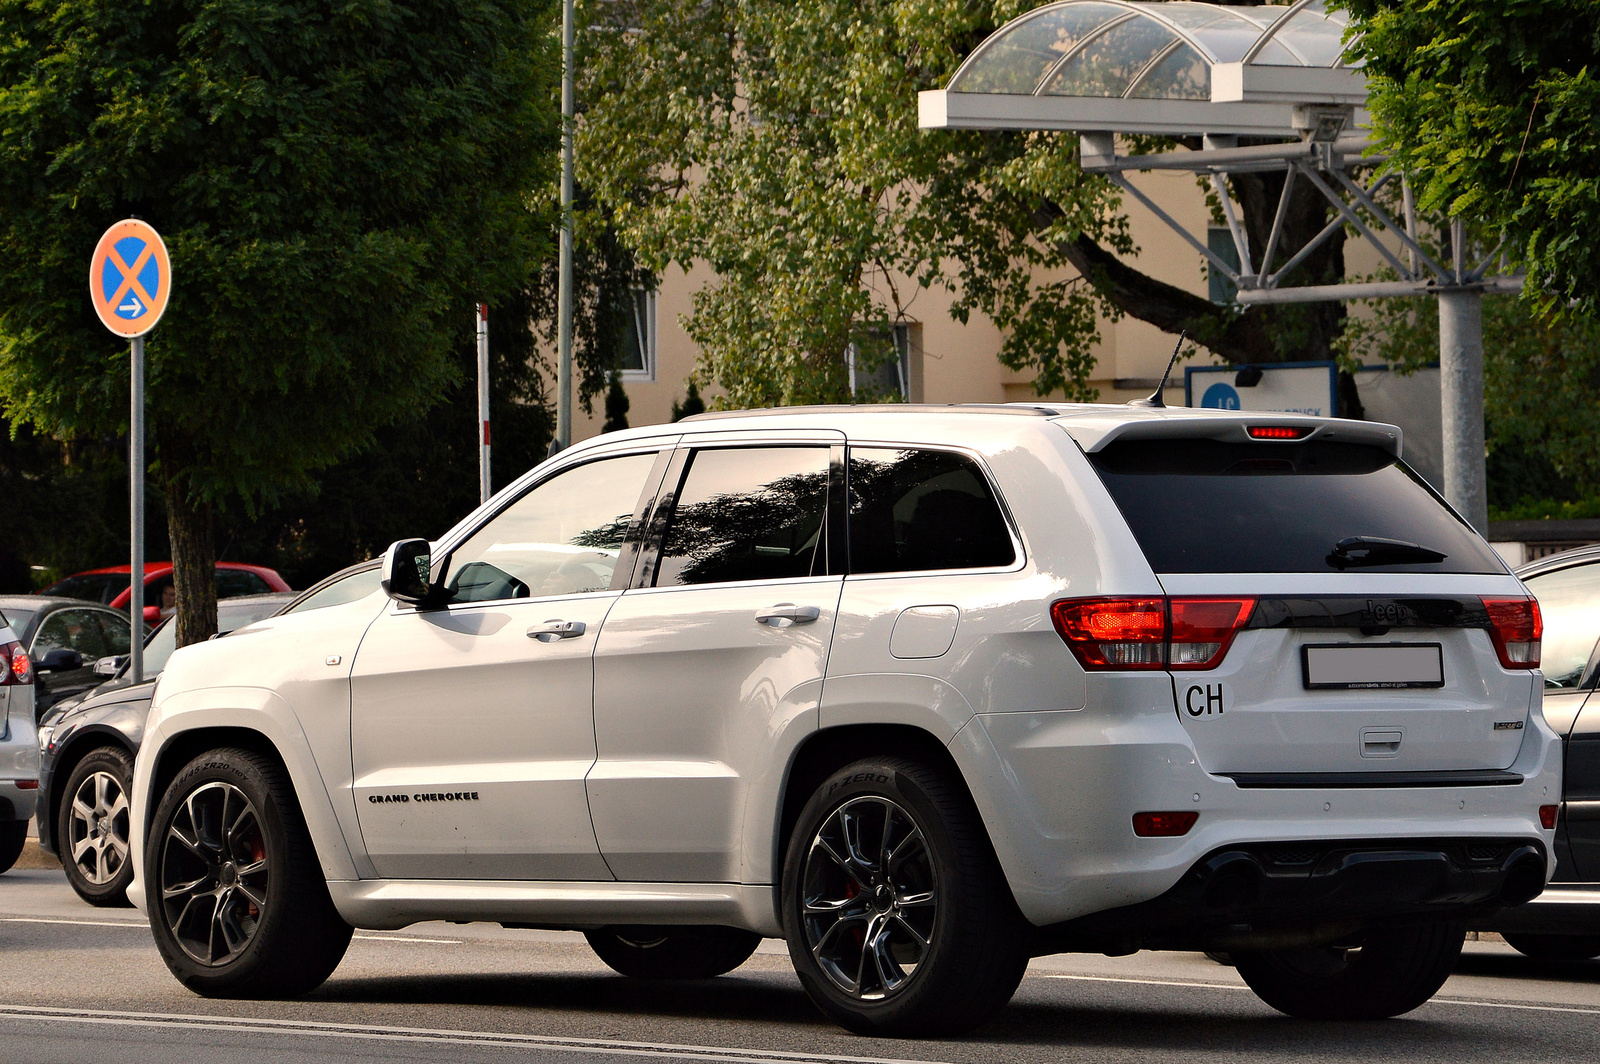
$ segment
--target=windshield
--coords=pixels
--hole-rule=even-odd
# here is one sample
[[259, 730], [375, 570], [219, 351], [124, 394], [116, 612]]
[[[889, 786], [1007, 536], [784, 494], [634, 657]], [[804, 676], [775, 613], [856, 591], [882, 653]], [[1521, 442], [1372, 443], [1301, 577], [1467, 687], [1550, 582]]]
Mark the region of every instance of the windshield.
[[[218, 611], [219, 637], [272, 615], [282, 608], [283, 602], [279, 597], [261, 601], [240, 602], [235, 600], [220, 603]], [[143, 657], [143, 672], [146, 680], [152, 679], [160, 673], [175, 649], [175, 618], [170, 618], [158, 627], [146, 642]]]
[[1357, 563], [1367, 572], [1500, 573], [1505, 569], [1485, 542], [1449, 511], [1415, 474], [1388, 452], [1373, 446], [1332, 442], [1280, 443], [1237, 443], [1200, 439], [1118, 441], [1089, 456], [1156, 573], [1212, 573], [1335, 572]]
[[1576, 688], [1581, 680], [1583, 671], [1600, 635], [1600, 563], [1571, 567], [1529, 578], [1524, 582], [1538, 601], [1544, 625], [1541, 650], [1541, 668], [1549, 688]]
[[358, 571], [327, 585], [297, 602], [289, 612], [298, 612], [343, 604], [361, 599], [378, 590], [382, 574], [378, 566]]

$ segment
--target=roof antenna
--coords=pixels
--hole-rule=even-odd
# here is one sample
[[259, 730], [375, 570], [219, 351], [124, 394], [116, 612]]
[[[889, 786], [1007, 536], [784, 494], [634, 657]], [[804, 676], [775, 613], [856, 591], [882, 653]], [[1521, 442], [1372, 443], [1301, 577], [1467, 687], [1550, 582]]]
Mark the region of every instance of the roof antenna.
[[1186, 330], [1181, 331], [1168, 365], [1161, 379], [1156, 388], [1148, 398], [1131, 400], [1126, 405], [1131, 407], [1152, 408], [1165, 408], [1164, 391], [1168, 379], [1178, 357], [1183, 343], [1186, 337]]

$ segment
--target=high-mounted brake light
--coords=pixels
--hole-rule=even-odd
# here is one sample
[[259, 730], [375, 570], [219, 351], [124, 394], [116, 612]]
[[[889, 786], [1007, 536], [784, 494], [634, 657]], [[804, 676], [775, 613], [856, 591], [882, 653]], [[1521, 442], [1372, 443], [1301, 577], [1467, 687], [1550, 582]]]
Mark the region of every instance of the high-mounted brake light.
[[1144, 670], [1207, 670], [1220, 664], [1239, 629], [1245, 625], [1255, 605], [1255, 598], [1182, 597], [1096, 598], [1064, 600], [1053, 604], [1050, 611], [1054, 626], [1083, 667], [1090, 671]]
[[35, 677], [32, 663], [21, 644], [15, 641], [0, 644], [0, 685], [24, 685], [33, 684]]
[[1312, 430], [1304, 427], [1273, 425], [1247, 426], [1246, 431], [1252, 439], [1267, 440], [1297, 440], [1308, 436]]
[[1491, 622], [1489, 632], [1502, 666], [1508, 669], [1533, 669], [1539, 667], [1541, 654], [1542, 618], [1537, 601], [1531, 598], [1481, 598]]

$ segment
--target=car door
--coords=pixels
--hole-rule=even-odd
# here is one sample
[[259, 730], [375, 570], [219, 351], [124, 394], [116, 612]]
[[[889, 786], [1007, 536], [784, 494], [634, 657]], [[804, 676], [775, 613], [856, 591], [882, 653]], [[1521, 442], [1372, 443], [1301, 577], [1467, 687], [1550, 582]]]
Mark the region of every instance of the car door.
[[830, 487], [842, 466], [842, 435], [796, 439], [686, 439], [667, 474], [639, 575], [608, 616], [595, 652], [595, 723], [597, 757], [587, 788], [596, 835], [611, 872], [624, 881], [737, 882], [752, 865], [760, 883], [770, 865], [771, 824], [746, 823], [745, 809], [763, 807], [756, 795], [776, 796], [789, 750], [814, 727], [841, 583], [830, 564]]
[[[1600, 561], [1557, 569], [1525, 580], [1539, 603], [1544, 622], [1540, 667], [1545, 679], [1544, 714], [1551, 727], [1567, 738], [1562, 828], [1558, 833], [1556, 880], [1600, 881], [1600, 700], [1593, 691], [1600, 676]], [[1563, 848], [1570, 854], [1571, 868], [1563, 859]]]
[[449, 605], [432, 611], [391, 604], [365, 635], [353, 666], [351, 726], [354, 798], [366, 848], [379, 877], [413, 878], [596, 880], [611, 879], [594, 840], [583, 784], [596, 755], [592, 715], [592, 656], [596, 636], [634, 566], [620, 563], [627, 531], [666, 467], [661, 444], [583, 460], [542, 479], [451, 548], [434, 570], [453, 592]]

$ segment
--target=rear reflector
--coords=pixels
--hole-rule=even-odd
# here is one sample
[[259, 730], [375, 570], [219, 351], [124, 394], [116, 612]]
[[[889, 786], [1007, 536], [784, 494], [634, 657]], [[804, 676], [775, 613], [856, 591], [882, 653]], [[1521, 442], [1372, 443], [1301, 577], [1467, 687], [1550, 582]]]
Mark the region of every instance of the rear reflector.
[[18, 779], [14, 781], [17, 788], [23, 790], [38, 789], [39, 783], [37, 779]]
[[1198, 820], [1199, 812], [1191, 810], [1186, 811], [1156, 812], [1141, 812], [1133, 815], [1132, 820], [1135, 835], [1141, 837], [1176, 837], [1186, 835]]
[[1542, 827], [1547, 830], [1553, 830], [1556, 826], [1558, 810], [1558, 805], [1543, 805], [1539, 807], [1539, 816]]
[[1253, 439], [1266, 440], [1299, 440], [1311, 434], [1311, 429], [1302, 427], [1271, 425], [1248, 426], [1246, 430], [1248, 435]]
[[1090, 671], [1135, 670], [1207, 670], [1220, 664], [1239, 629], [1246, 624], [1257, 600], [1244, 597], [1174, 597], [1170, 598], [1100, 598], [1065, 600], [1053, 604], [1050, 611], [1054, 626], [1083, 667]]
[[1483, 598], [1482, 601], [1490, 621], [1490, 634], [1502, 666], [1508, 669], [1533, 669], [1539, 667], [1541, 654], [1542, 620], [1537, 601], [1531, 598]]

